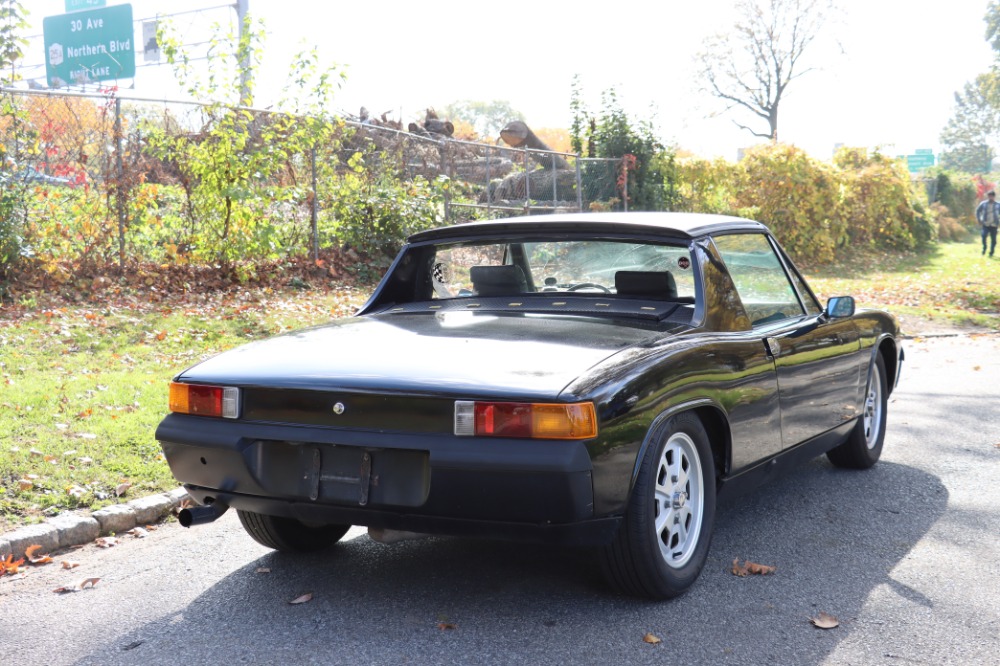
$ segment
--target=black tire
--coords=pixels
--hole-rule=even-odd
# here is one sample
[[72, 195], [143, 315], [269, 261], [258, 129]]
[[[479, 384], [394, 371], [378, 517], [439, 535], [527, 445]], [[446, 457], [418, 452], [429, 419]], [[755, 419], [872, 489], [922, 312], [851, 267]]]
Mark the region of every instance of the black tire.
[[329, 547], [341, 539], [350, 530], [350, 525], [332, 525], [310, 526], [294, 519], [266, 515], [244, 510], [236, 510], [245, 531], [256, 541], [262, 545], [283, 552], [309, 552], [321, 550]]
[[880, 458], [883, 446], [885, 433], [888, 390], [885, 366], [882, 358], [879, 353], [876, 357], [866, 391], [863, 413], [859, 418], [856, 425], [844, 443], [827, 452], [827, 456], [831, 463], [838, 467], [856, 469], [866, 469], [872, 467]]
[[[671, 598], [683, 593], [695, 582], [706, 560], [713, 530], [716, 501], [716, 484], [714, 464], [707, 434], [699, 418], [691, 411], [674, 416], [657, 425], [650, 434], [647, 446], [623, 521], [613, 541], [599, 552], [602, 568], [609, 583], [618, 591], [630, 595], [660, 600]], [[668, 474], [671, 470], [680, 471], [676, 476]]]

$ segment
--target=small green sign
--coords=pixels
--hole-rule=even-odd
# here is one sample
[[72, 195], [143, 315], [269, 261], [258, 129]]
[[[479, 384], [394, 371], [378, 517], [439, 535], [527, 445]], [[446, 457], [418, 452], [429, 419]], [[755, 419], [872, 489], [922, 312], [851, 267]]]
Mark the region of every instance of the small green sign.
[[934, 154], [918, 153], [917, 154], [905, 155], [909, 172], [917, 172], [922, 171], [935, 165], [935, 158]]
[[114, 6], [47, 17], [42, 21], [46, 54], [46, 74], [49, 87], [59, 87], [72, 84], [79, 85], [101, 81], [133, 78], [135, 73], [134, 33], [131, 4]]
[[92, 9], [106, 6], [106, 0], [65, 0], [65, 4], [66, 12], [72, 12]]

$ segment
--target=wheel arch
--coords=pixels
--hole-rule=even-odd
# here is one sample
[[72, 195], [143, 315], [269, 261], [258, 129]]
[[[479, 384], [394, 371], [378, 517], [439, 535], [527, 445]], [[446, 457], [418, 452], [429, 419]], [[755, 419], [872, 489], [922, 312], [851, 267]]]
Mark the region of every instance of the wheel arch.
[[874, 365], [876, 355], [881, 355], [887, 373], [886, 382], [888, 393], [891, 394], [898, 382], [901, 362], [905, 359], [897, 340], [890, 336], [885, 335], [874, 345], [867, 375], [866, 384], [870, 379], [871, 369]]
[[659, 413], [649, 425], [635, 460], [630, 480], [628, 498], [631, 496], [637, 480], [642, 461], [649, 447], [653, 445], [656, 432], [666, 420], [685, 412], [693, 412], [701, 422], [707, 433], [711, 447], [717, 485], [720, 478], [728, 474], [730, 469], [732, 440], [728, 419], [723, 408], [706, 398], [691, 401], [670, 407]]

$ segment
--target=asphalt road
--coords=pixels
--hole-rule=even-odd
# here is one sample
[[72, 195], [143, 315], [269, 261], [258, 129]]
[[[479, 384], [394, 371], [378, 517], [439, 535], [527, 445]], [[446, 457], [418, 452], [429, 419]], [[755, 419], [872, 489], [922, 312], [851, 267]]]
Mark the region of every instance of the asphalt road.
[[[269, 552], [245, 537], [233, 512], [214, 524], [186, 530], [173, 522], [140, 539], [124, 538], [116, 547], [102, 550], [92, 545], [58, 556], [55, 564], [32, 568], [22, 577], [0, 579], [0, 663], [7, 664], [568, 664], [1000, 664], [1000, 427], [1000, 337], [986, 336], [908, 341], [902, 383], [891, 400], [884, 460], [867, 472], [838, 471], [821, 458], [737, 501], [721, 507], [708, 563], [699, 581], [687, 595], [671, 602], [653, 603], [612, 596], [588, 554], [568, 549], [456, 539], [428, 539], [383, 546], [362, 532], [324, 556], [291, 557]], [[735, 557], [778, 567], [774, 575], [739, 578], [728, 571]], [[90, 577], [101, 578], [95, 587], [68, 594], [54, 594], [52, 589]], [[808, 620], [822, 612], [835, 616], [841, 624], [831, 631], [814, 628]], [[81, 564], [71, 571], [58, 568], [64, 558]], [[287, 603], [305, 593], [314, 595], [306, 604]], [[642, 641], [648, 632], [663, 640], [657, 645]]]

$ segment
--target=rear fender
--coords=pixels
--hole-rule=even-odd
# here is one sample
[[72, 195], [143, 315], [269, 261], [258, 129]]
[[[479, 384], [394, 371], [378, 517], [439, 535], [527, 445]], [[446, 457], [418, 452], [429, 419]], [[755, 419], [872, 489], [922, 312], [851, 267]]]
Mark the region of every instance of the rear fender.
[[695, 411], [705, 428], [708, 435], [713, 454], [713, 461], [717, 479], [729, 473], [731, 458], [731, 434], [724, 410], [710, 399], [704, 398], [686, 402], [670, 407], [659, 414], [650, 425], [638, 452], [630, 478], [628, 496], [630, 497], [635, 486], [641, 465], [647, 450], [656, 444], [656, 435], [664, 422], [678, 414], [689, 411]]

